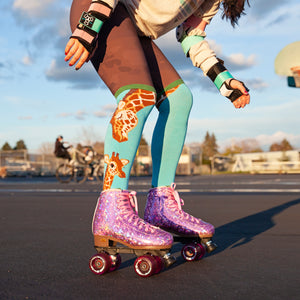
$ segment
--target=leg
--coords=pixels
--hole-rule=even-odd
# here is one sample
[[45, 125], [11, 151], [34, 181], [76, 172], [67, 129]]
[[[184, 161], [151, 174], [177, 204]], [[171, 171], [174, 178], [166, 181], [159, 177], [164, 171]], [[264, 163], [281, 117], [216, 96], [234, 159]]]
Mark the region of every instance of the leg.
[[[173, 241], [172, 235], [152, 226], [139, 218], [137, 213], [134, 209], [136, 205], [135, 193], [127, 191], [130, 171], [140, 140], [144, 124], [156, 101], [156, 92], [152, 82], [145, 55], [135, 28], [126, 10], [122, 4], [118, 4], [110, 19], [104, 23], [97, 41], [97, 46], [91, 58], [93, 64], [97, 72], [116, 98], [118, 106], [109, 124], [105, 140], [104, 160], [106, 164], [103, 189], [97, 204], [93, 221], [93, 230], [95, 246], [107, 247], [111, 242], [118, 243], [137, 249], [170, 249]], [[77, 20], [71, 22], [73, 29], [82, 11], [88, 7], [90, 0], [75, 0], [71, 12], [71, 20]]]
[[153, 168], [152, 183], [153, 187], [170, 185], [174, 182], [176, 170], [184, 143], [187, 129], [189, 113], [192, 106], [192, 95], [190, 91], [184, 83], [176, 71], [154, 42], [150, 42], [146, 39], [141, 39], [150, 69], [152, 80], [158, 94], [157, 106], [159, 111], [159, 115], [153, 135], [151, 148]]
[[170, 64], [157, 47], [153, 46], [153, 52], [155, 59], [148, 55], [148, 64], [155, 67], [150, 71], [157, 91], [163, 91], [158, 94], [157, 106], [159, 111], [159, 115], [153, 135], [152, 144], [152, 150], [153, 172], [152, 183], [154, 187], [149, 192], [144, 217], [146, 221], [154, 225], [177, 234], [190, 237], [201, 238], [211, 252], [213, 248], [210, 239], [214, 233], [214, 228], [211, 224], [207, 223], [188, 214], [182, 210], [183, 201], [175, 190], [175, 184], [173, 184], [178, 163], [183, 147], [186, 134], [188, 118], [192, 104], [192, 96], [190, 91]]
[[171, 185], [175, 180], [176, 170], [183, 147], [186, 135], [189, 115], [192, 104], [192, 96], [189, 90], [185, 84], [181, 84], [173, 89], [174, 91], [169, 94], [163, 101], [158, 108], [159, 112], [159, 116], [154, 130], [151, 151], [152, 153], [153, 167], [152, 186], [154, 187]]
[[[91, 58], [93, 64], [99, 75], [114, 95], [116, 98], [118, 106], [109, 124], [105, 140], [105, 163], [104, 190], [114, 188], [127, 189], [131, 169], [140, 140], [144, 124], [156, 101], [156, 93], [153, 85], [145, 55], [135, 28], [131, 20], [125, 7], [120, 3], [116, 8], [109, 20], [104, 23], [98, 38], [96, 48]], [[81, 15], [77, 11], [87, 8], [79, 4], [76, 10], [73, 4], [74, 17]], [[79, 3], [85, 2], [89, 4], [89, 1], [80, 1]]]

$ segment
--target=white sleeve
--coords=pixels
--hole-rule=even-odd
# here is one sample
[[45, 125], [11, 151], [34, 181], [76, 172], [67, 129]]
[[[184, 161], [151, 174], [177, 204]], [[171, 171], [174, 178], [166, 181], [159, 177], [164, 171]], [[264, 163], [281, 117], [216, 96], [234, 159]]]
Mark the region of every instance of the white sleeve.
[[204, 40], [192, 46], [189, 51], [189, 55], [192, 62], [195, 67], [201, 68], [205, 75], [206, 75], [209, 69], [218, 62], [218, 60], [215, 53], [210, 47], [207, 41], [205, 40]]

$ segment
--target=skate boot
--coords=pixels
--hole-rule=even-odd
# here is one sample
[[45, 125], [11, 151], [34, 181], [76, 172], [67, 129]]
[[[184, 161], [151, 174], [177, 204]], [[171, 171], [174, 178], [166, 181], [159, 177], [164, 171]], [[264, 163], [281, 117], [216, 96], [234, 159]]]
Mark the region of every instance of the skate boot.
[[185, 244], [192, 240], [192, 243], [182, 250], [182, 254], [186, 260], [194, 260], [202, 258], [205, 253], [205, 248], [203, 244], [206, 246], [206, 251], [210, 252], [214, 250], [216, 246], [211, 239], [214, 233], [214, 226], [200, 219], [194, 217], [182, 210], [182, 206], [184, 203], [175, 189], [175, 185], [174, 183], [169, 187], [161, 187], [153, 188], [149, 191], [144, 216], [145, 221], [155, 226], [157, 226], [169, 232], [175, 233], [174, 240]]
[[136, 261], [134, 266], [137, 273], [142, 277], [147, 277], [152, 275], [161, 271], [164, 262], [166, 266], [173, 263], [173, 259], [168, 252], [172, 246], [173, 238], [171, 234], [151, 225], [143, 220], [138, 216], [137, 208], [136, 193], [122, 190], [106, 190], [101, 193], [95, 210], [92, 227], [94, 238], [95, 247], [98, 254], [91, 258], [90, 263], [90, 268], [94, 273], [99, 274], [114, 270], [120, 265], [121, 261], [120, 253], [133, 253], [139, 256]]

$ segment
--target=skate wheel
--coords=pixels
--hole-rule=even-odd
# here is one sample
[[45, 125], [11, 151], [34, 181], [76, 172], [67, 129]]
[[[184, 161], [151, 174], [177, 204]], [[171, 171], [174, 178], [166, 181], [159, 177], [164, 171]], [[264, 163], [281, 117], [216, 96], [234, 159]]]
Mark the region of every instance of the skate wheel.
[[197, 243], [196, 246], [197, 246], [197, 250], [198, 254], [197, 255], [196, 260], [199, 260], [203, 258], [206, 253], [205, 247], [200, 243]]
[[109, 272], [116, 271], [114, 270], [118, 269], [121, 264], [121, 258], [120, 254], [116, 254], [118, 255], [110, 255], [111, 263], [111, 265], [108, 271]]
[[135, 272], [141, 277], [149, 277], [157, 272], [157, 262], [155, 258], [153, 256], [149, 255], [144, 255], [139, 257], [135, 260], [134, 266], [135, 270]]
[[205, 253], [205, 248], [204, 250], [204, 254], [202, 250], [204, 248], [203, 246], [197, 243], [194, 243], [190, 244], [184, 245], [181, 251], [181, 254], [183, 258], [187, 261], [191, 261], [198, 260], [203, 257], [203, 256]]
[[159, 256], [154, 256], [154, 257], [156, 261], [156, 269], [155, 274], [157, 274], [161, 272], [164, 266], [164, 264], [162, 258]]
[[101, 275], [105, 273], [110, 269], [111, 265], [111, 260], [110, 256], [106, 253], [103, 252], [95, 255], [90, 259], [89, 266], [91, 270], [94, 274]]

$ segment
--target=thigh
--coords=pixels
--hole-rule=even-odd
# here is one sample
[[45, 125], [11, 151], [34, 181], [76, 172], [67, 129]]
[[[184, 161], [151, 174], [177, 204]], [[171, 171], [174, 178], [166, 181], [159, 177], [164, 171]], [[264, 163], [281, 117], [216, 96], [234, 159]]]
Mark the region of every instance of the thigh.
[[177, 80], [182, 78], [180, 76], [172, 65], [159, 48], [153, 41], [145, 37], [141, 37], [140, 39], [146, 58], [149, 68], [152, 80], [156, 90], [158, 94], [162, 93], [169, 85], [173, 83]]
[[[114, 95], [119, 88], [130, 85], [139, 85], [143, 84], [153, 86], [148, 64], [136, 30], [131, 20], [125, 7], [119, 3], [113, 13], [109, 20], [106, 21], [102, 27], [98, 38], [96, 42], [96, 47], [91, 57], [91, 61], [99, 75]], [[74, 0], [71, 11], [71, 26], [73, 30], [76, 26], [82, 11], [88, 8], [90, 1], [84, 0]]]

